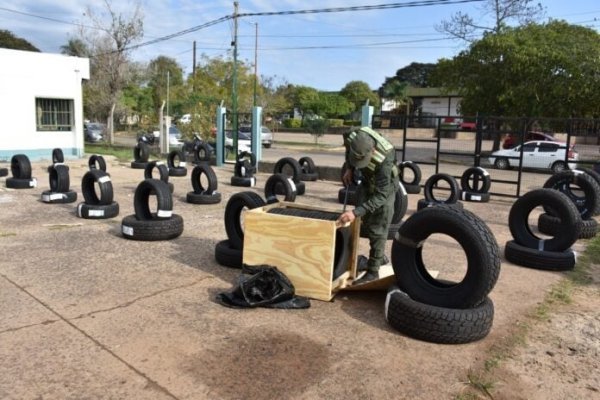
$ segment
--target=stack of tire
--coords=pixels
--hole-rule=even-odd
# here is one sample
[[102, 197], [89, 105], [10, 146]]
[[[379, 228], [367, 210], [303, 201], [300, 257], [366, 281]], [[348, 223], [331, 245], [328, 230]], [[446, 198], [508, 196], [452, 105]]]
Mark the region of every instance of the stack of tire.
[[[134, 207], [135, 213], [122, 218], [121, 231], [124, 238], [132, 240], [143, 241], [151, 241], [168, 240], [176, 238], [182, 234], [184, 227], [183, 218], [179, 215], [173, 213], [173, 200], [168, 185], [164, 181], [156, 179], [144, 179], [137, 187], [134, 196]], [[150, 195], [156, 195], [156, 211], [150, 210]]]
[[[222, 198], [221, 193], [217, 192], [218, 186], [218, 180], [215, 172], [208, 163], [201, 163], [194, 167], [191, 174], [191, 182], [193, 191], [187, 193], [186, 200], [188, 203], [195, 204], [213, 204], [220, 203]], [[206, 184], [203, 183], [203, 177], [206, 177]]]
[[154, 179], [153, 174], [155, 170], [158, 171], [159, 179], [167, 184], [169, 188], [170, 193], [174, 193], [174, 185], [169, 182], [170, 170], [162, 161], [149, 161], [146, 166], [144, 170], [144, 179]]
[[220, 241], [216, 244], [215, 251], [215, 259], [220, 265], [233, 268], [242, 268], [244, 233], [242, 222], [242, 213], [246, 210], [262, 207], [267, 203], [257, 193], [249, 191], [243, 191], [235, 194], [231, 196], [226, 206], [224, 217], [225, 228], [228, 239]]
[[[493, 288], [498, 278], [501, 265], [498, 246], [494, 237], [488, 226], [478, 217], [469, 211], [446, 205], [439, 206], [426, 208], [411, 215], [400, 227], [392, 246], [392, 263], [397, 283], [388, 290], [385, 306], [385, 317], [392, 327], [404, 334], [424, 341], [453, 344], [473, 342], [487, 336], [493, 324], [494, 306], [488, 295]], [[434, 278], [428, 272], [423, 260], [422, 252], [425, 241], [433, 234], [444, 234], [457, 241], [465, 252], [467, 263], [467, 271], [461, 282], [451, 282]]]
[[[304, 182], [300, 180], [301, 172], [301, 167], [299, 162], [295, 159], [291, 157], [283, 157], [275, 163], [274, 167], [273, 174], [283, 174], [292, 180], [296, 190], [296, 195], [304, 195], [305, 193], [306, 187]], [[285, 194], [282, 189], [275, 188], [278, 190], [277, 194]]]
[[32, 177], [32, 167], [29, 158], [24, 154], [15, 154], [11, 159], [11, 169], [12, 177], [6, 179], [5, 183], [7, 188], [18, 189], [24, 189], [35, 188], [37, 185], [37, 180]]
[[185, 157], [184, 153], [180, 150], [172, 150], [169, 154], [167, 158], [168, 176], [181, 177], [187, 175], [187, 169], [186, 164]]
[[300, 168], [300, 173], [299, 177], [300, 181], [314, 181], [318, 180], [319, 175], [318, 174], [316, 166], [312, 158], [307, 156], [301, 157], [298, 161]]
[[460, 199], [464, 201], [475, 202], [488, 202], [490, 198], [489, 190], [491, 186], [491, 181], [490, 174], [483, 168], [478, 166], [469, 168], [464, 171], [461, 177], [460, 183], [461, 183]]
[[256, 157], [254, 154], [247, 152], [241, 152], [236, 158], [236, 162], [234, 166], [234, 174], [231, 178], [231, 186], [254, 187], [256, 184], [256, 177], [253, 175], [257, 172], [256, 163]]
[[138, 169], [145, 169], [149, 159], [150, 152], [150, 148], [147, 143], [141, 141], [136, 144], [133, 150], [134, 159], [131, 163], [131, 168]]
[[[119, 213], [119, 206], [117, 202], [113, 201], [114, 196], [112, 182], [110, 177], [106, 172], [99, 169], [91, 169], [82, 176], [82, 183], [81, 185], [84, 202], [78, 204], [77, 210], [77, 214], [80, 218], [89, 219], [106, 219], [116, 217]], [[100, 193], [96, 193], [96, 185]]]
[[[404, 187], [401, 183], [400, 186], [396, 192], [395, 197], [394, 208], [394, 212], [388, 230], [388, 240], [394, 239], [395, 235], [398, 230], [407, 211], [408, 205], [408, 196]], [[367, 238], [370, 236], [366, 229], [364, 225], [361, 225], [360, 233], [360, 237]]]
[[[421, 189], [420, 184], [421, 179], [422, 175], [420, 168], [415, 162], [411, 161], [404, 161], [398, 164], [399, 175], [400, 181], [403, 185], [407, 193], [412, 194], [419, 194]], [[408, 178], [409, 174], [406, 173], [407, 170], [410, 170], [412, 174], [412, 178], [410, 181]]]
[[279, 200], [277, 196], [279, 194], [284, 196], [284, 201], [289, 202], [294, 202], [297, 194], [297, 190], [295, 182], [288, 175], [281, 173], [277, 173], [270, 176], [265, 183], [264, 192], [267, 204], [272, 204], [278, 202]]
[[343, 177], [348, 169], [348, 165], [345, 161], [341, 169], [341, 182], [345, 186], [338, 191], [338, 201], [340, 204], [355, 205], [357, 204], [357, 188], [361, 181], [360, 171], [354, 170], [353, 173], [352, 180], [350, 185], [346, 185], [343, 179]]
[[54, 149], [52, 155], [53, 164], [48, 167], [50, 190], [44, 191], [42, 192], [41, 197], [42, 202], [53, 204], [56, 203], [71, 203], [77, 201], [77, 192], [70, 190], [70, 186], [69, 167], [64, 164], [64, 157], [61, 149]]
[[[454, 177], [445, 173], [438, 173], [430, 176], [425, 183], [423, 188], [424, 192], [424, 199], [420, 199], [417, 203], [417, 210], [420, 210], [424, 208], [443, 204], [446, 205], [451, 205], [455, 207], [462, 208], [463, 204], [458, 202], [460, 193], [460, 189], [458, 183]], [[444, 182], [448, 185], [449, 193], [447, 197], [445, 198], [436, 197], [434, 190], [440, 181]]]
[[[546, 188], [529, 191], [515, 201], [509, 213], [509, 228], [514, 240], [507, 242], [505, 246], [505, 256], [507, 260], [517, 265], [536, 269], [560, 271], [573, 269], [576, 261], [575, 252], [570, 248], [579, 237], [582, 225], [581, 216], [577, 208], [567, 195], [557, 190]], [[551, 210], [553, 216], [560, 220], [560, 227], [550, 239], [537, 236], [529, 226], [529, 216], [536, 207], [543, 207], [547, 210]]]
[[[544, 184], [544, 188], [550, 188], [560, 191], [568, 196], [573, 202], [579, 211], [582, 221], [582, 225], [578, 238], [592, 238], [597, 234], [598, 228], [598, 223], [593, 217], [600, 214], [600, 175], [591, 169], [584, 169], [582, 170], [562, 171], [551, 176]], [[562, 225], [561, 221], [553, 212], [551, 208], [546, 207], [545, 212], [538, 217], [538, 228], [540, 232], [550, 235], [554, 235], [562, 229]]]

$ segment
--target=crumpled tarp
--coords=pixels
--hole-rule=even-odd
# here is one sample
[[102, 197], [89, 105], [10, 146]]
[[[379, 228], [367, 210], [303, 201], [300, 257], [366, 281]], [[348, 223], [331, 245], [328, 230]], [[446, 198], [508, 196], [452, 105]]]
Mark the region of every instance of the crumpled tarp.
[[296, 296], [294, 287], [290, 280], [280, 271], [274, 266], [265, 265], [249, 266], [243, 263], [242, 274], [239, 278], [238, 285], [231, 293], [219, 293], [215, 298], [224, 306], [235, 308], [247, 308], [260, 307], [286, 309], [302, 309], [310, 307], [310, 300], [304, 297]]

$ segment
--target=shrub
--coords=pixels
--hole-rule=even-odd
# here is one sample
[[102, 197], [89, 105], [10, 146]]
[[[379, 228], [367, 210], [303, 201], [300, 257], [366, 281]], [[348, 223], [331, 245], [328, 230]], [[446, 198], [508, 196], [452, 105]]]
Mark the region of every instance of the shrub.
[[294, 119], [290, 118], [283, 121], [283, 123], [284, 127], [289, 128], [300, 128], [302, 124], [302, 121], [298, 119]]
[[343, 124], [345, 125], [343, 126], [362, 126], [362, 122], [359, 120], [345, 120]]
[[340, 127], [344, 125], [344, 120], [342, 119], [329, 119], [327, 120], [329, 127]]

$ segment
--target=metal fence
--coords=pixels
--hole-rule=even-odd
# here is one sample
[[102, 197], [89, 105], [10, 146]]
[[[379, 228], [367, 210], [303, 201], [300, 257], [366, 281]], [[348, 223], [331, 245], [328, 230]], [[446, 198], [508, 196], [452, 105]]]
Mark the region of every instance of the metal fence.
[[[489, 193], [496, 196], [517, 197], [532, 189], [541, 187], [551, 174], [562, 167], [573, 168], [594, 168], [600, 161], [600, 119], [571, 119], [525, 118], [432, 116], [374, 115], [372, 123], [374, 128], [387, 135], [395, 145], [399, 162], [409, 160], [415, 162], [420, 166], [423, 181], [435, 173], [447, 173], [459, 179], [467, 168], [477, 166], [485, 168], [490, 174], [492, 185]], [[539, 139], [549, 142], [542, 145], [522, 145]], [[501, 157], [508, 165], [496, 161]], [[552, 145], [550, 141], [560, 142], [560, 145]]]

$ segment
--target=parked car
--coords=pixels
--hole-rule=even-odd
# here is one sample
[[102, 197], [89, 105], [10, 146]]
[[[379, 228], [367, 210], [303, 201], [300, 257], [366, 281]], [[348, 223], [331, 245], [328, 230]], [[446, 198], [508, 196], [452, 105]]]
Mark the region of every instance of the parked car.
[[[251, 152], [251, 138], [249, 133], [240, 131], [238, 133], [238, 154], [244, 152]], [[225, 130], [225, 147], [228, 152], [233, 152], [233, 139], [231, 130]]]
[[[266, 148], [270, 148], [272, 144], [273, 140], [272, 132], [271, 132], [269, 128], [265, 126], [261, 126], [261, 141], [262, 145]], [[247, 125], [244, 125], [240, 126], [239, 131], [242, 132], [247, 133], [249, 136], [251, 133], [251, 126]]]
[[183, 145], [182, 134], [180, 130], [176, 127], [176, 126], [172, 125], [169, 128], [169, 146], [174, 147], [179, 147]]
[[90, 123], [84, 123], [84, 141], [95, 143], [103, 140], [106, 132], [106, 125], [99, 123]]
[[[508, 169], [519, 165], [519, 159], [522, 147], [523, 149], [522, 168], [550, 169], [554, 172], [559, 172], [566, 169], [565, 161], [566, 143], [562, 142], [540, 141], [530, 141], [510, 149], [499, 150], [494, 152], [489, 156], [488, 161], [498, 169]], [[577, 169], [577, 161], [579, 157], [573, 146], [570, 146], [568, 153], [568, 169]]]
[[[551, 135], [543, 132], [531, 131], [524, 134], [523, 142], [534, 141], [556, 141], [556, 139]], [[514, 147], [519, 144], [520, 138], [520, 134], [507, 134], [504, 140], [502, 145], [503, 149], [509, 149]]]

